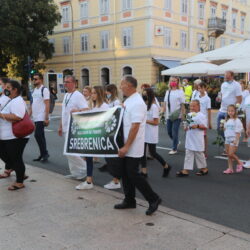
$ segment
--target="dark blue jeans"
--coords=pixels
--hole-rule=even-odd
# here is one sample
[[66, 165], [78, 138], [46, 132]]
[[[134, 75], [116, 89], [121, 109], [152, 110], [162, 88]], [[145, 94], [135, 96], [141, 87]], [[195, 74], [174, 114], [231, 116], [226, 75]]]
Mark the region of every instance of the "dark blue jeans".
[[93, 175], [93, 157], [86, 157], [87, 172], [87, 176], [90, 177], [94, 176]]
[[217, 128], [218, 134], [222, 136], [224, 139], [224, 130], [220, 129], [220, 122], [221, 120], [226, 118], [227, 113], [223, 112], [220, 112], [219, 110], [217, 117]]
[[177, 150], [177, 148], [179, 140], [179, 128], [181, 123], [181, 119], [177, 119], [173, 121], [172, 121], [169, 119], [167, 119], [167, 131], [170, 138], [172, 139], [173, 143], [172, 149], [175, 151]]
[[35, 131], [34, 135], [36, 140], [39, 147], [40, 155], [42, 157], [46, 156], [48, 153], [46, 145], [46, 142], [44, 130], [44, 122], [42, 121], [37, 121], [39, 122], [35, 122]]

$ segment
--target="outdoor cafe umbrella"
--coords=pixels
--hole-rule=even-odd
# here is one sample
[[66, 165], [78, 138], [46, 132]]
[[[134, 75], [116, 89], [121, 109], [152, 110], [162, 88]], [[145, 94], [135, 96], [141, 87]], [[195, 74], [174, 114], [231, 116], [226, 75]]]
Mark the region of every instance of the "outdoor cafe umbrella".
[[218, 67], [217, 69], [209, 70], [208, 74], [211, 75], [218, 75], [223, 74], [227, 71], [232, 71], [235, 73], [243, 73], [250, 72], [250, 57], [244, 57], [246, 58], [241, 58], [235, 59], [219, 66]]
[[201, 53], [183, 60], [181, 63], [190, 63], [198, 60], [201, 61], [207, 60], [213, 63], [220, 64], [225, 63], [231, 60], [239, 58], [243, 58], [247, 56], [249, 56], [250, 58], [250, 40], [246, 39], [220, 48], [203, 53]]
[[163, 75], [168, 75], [186, 77], [193, 77], [206, 76], [209, 70], [210, 71], [217, 69], [218, 66], [214, 64], [204, 61], [202, 62], [197, 62], [199, 61], [195, 62], [194, 62], [186, 64], [180, 66], [165, 70], [160, 73]]

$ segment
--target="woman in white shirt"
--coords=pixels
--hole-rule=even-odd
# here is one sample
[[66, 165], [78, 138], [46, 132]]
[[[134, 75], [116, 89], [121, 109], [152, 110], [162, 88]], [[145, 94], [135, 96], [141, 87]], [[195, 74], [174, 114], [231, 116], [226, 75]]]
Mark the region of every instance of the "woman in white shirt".
[[148, 145], [148, 148], [151, 156], [159, 161], [163, 168], [163, 172], [162, 177], [167, 177], [169, 174], [170, 169], [171, 171], [171, 166], [167, 164], [165, 160], [156, 152], [156, 146], [158, 142], [158, 136], [159, 130], [158, 132], [159, 122], [159, 109], [157, 105], [155, 103], [155, 96], [153, 90], [150, 88], [148, 88], [143, 90], [142, 96], [147, 106], [147, 117], [145, 131], [145, 140], [144, 155], [141, 162], [142, 166], [142, 172], [141, 174], [145, 177], [147, 177], [146, 161], [147, 159], [146, 150]]
[[23, 153], [26, 145], [28, 141], [28, 138], [18, 138], [14, 136], [12, 129], [12, 123], [22, 120], [25, 115], [26, 111], [26, 105], [22, 97], [20, 96], [21, 92], [21, 86], [18, 82], [13, 80], [9, 80], [3, 93], [11, 99], [1, 108], [0, 119], [0, 142], [1, 146], [0, 154], [0, 158], [4, 160], [10, 167], [10, 169], [14, 170], [16, 174], [16, 180], [13, 184], [9, 186], [8, 190], [12, 191], [24, 188], [25, 187], [23, 183], [27, 176], [25, 176], [25, 165], [23, 161]]
[[[106, 163], [101, 167], [97, 169], [102, 172], [108, 170], [110, 174], [114, 177], [110, 182], [104, 185], [104, 188], [109, 189], [117, 189], [121, 188], [120, 179], [121, 177], [113, 173], [119, 172], [118, 168], [119, 168], [118, 164], [116, 159], [112, 158], [106, 159], [105, 157], [105, 161]], [[114, 84], [110, 84], [106, 86], [106, 99], [110, 109], [111, 108], [112, 108], [121, 104], [121, 103], [118, 97], [118, 90], [116, 85]], [[118, 171], [114, 171], [115, 168]]]
[[185, 113], [185, 105], [184, 107], [185, 99], [185, 95], [182, 89], [179, 88], [179, 79], [176, 77], [171, 77], [169, 81], [169, 90], [166, 92], [164, 100], [164, 112], [166, 112], [167, 124], [167, 129], [169, 137], [171, 138], [173, 143], [172, 148], [172, 150], [168, 154], [173, 155], [177, 153], [177, 149], [179, 141], [179, 128], [181, 123], [181, 119], [182, 117]]
[[[90, 110], [96, 112], [100, 111], [104, 111], [108, 110], [109, 106], [108, 105], [105, 101], [105, 97], [104, 90], [102, 86], [95, 86], [92, 88], [91, 101], [91, 106], [94, 107]], [[87, 176], [86, 181], [81, 183], [77, 186], [76, 187], [77, 190], [90, 189], [94, 188], [93, 187], [93, 157], [86, 157], [87, 169]], [[77, 112], [83, 111], [81, 110], [77, 110]], [[76, 110], [73, 111], [76, 112]]]
[[[244, 104], [247, 97], [250, 94], [248, 89], [246, 87], [246, 81], [242, 79], [238, 82], [240, 82], [242, 90], [242, 98], [241, 109], [244, 110]], [[242, 125], [243, 123], [244, 133], [244, 137], [243, 142], [247, 142], [248, 137], [246, 131], [247, 130], [246, 125], [246, 117], [241, 117]]]

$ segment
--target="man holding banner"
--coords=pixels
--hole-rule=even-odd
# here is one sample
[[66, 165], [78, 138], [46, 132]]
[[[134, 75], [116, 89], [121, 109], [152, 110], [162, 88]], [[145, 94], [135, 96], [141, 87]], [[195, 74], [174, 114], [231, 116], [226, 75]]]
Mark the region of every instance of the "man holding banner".
[[123, 167], [122, 179], [125, 198], [123, 202], [114, 206], [115, 209], [121, 209], [136, 208], [135, 192], [135, 188], [137, 188], [149, 203], [149, 207], [146, 212], [146, 215], [151, 215], [157, 210], [161, 200], [157, 194], [152, 189], [145, 178], [139, 174], [139, 167], [140, 159], [144, 153], [144, 148], [145, 128], [147, 113], [147, 109], [145, 103], [142, 98], [136, 90], [137, 86], [137, 80], [131, 76], [125, 76], [121, 83], [121, 88], [123, 95], [127, 98], [124, 104], [125, 109], [123, 119], [124, 142], [124, 146], [120, 148], [118, 154], [121, 159], [122, 169]]
[[[76, 90], [76, 88], [75, 84], [76, 84], [75, 78], [76, 77], [68, 75], [70, 76], [65, 76], [64, 83], [65, 88], [67, 91], [64, 98], [62, 105], [62, 120], [59, 127], [58, 134], [61, 136], [66, 134], [68, 128], [68, 124], [70, 117], [72, 111], [76, 109], [88, 109], [88, 105], [84, 97], [80, 92]], [[64, 176], [67, 178], [71, 178], [79, 180], [83, 179], [86, 175], [86, 162], [79, 156], [71, 155], [67, 155], [68, 162], [71, 175]]]

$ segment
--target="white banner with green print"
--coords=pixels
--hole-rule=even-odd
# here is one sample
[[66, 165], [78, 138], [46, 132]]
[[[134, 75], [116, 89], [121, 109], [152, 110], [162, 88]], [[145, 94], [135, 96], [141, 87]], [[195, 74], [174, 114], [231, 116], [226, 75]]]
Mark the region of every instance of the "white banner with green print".
[[92, 157], [118, 157], [118, 152], [119, 148], [123, 146], [122, 120], [123, 114], [123, 108], [119, 106], [110, 109], [106, 111], [90, 112], [81, 112], [72, 114], [68, 126], [68, 131], [66, 137], [64, 148], [64, 154], [69, 155], [74, 155]]

